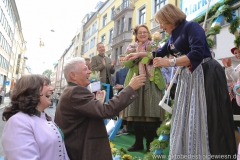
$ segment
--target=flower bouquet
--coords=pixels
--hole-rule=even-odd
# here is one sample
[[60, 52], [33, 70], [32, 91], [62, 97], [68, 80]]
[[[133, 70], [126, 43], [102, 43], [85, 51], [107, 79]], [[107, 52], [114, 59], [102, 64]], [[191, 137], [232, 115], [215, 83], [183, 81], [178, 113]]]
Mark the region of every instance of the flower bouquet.
[[[149, 57], [144, 57], [142, 60], [142, 63], [145, 64], [149, 61], [150, 57], [152, 57], [152, 53], [151, 53], [152, 51], [157, 49], [159, 46], [160, 41], [161, 37], [161, 34], [159, 32], [155, 32], [152, 36], [153, 38], [153, 42], [152, 40], [149, 46], [148, 44], [148, 47], [146, 49], [148, 56]], [[134, 60], [129, 60], [124, 62], [124, 66], [128, 68], [131, 68], [141, 60], [140, 58], [138, 58]], [[134, 44], [130, 44], [127, 48], [127, 52], [124, 54], [128, 55], [130, 53], [135, 53], [136, 51], [136, 47], [137, 49], [138, 44], [136, 41]]]
[[[123, 62], [125, 67], [130, 68], [131, 68], [140, 61], [140, 58], [138, 58], [134, 60], [128, 60]], [[130, 44], [127, 48], [127, 50], [125, 54], [127, 55], [131, 53], [135, 53], [136, 51], [137, 45], [139, 44], [135, 43], [134, 44]]]
[[160, 47], [159, 44], [160, 46], [159, 42], [160, 44], [161, 34], [158, 32], [156, 32], [152, 35], [153, 41], [151, 41], [150, 46], [149, 44], [146, 50], [148, 57], [144, 57], [141, 62], [144, 64], [148, 63], [150, 58], [152, 57], [152, 51], [156, 50]]

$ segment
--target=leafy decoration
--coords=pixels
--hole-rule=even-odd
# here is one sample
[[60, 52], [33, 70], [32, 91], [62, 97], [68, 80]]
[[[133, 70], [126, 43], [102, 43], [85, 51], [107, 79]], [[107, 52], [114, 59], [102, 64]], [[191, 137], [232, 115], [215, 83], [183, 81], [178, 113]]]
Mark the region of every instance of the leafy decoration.
[[232, 20], [232, 10], [231, 6], [227, 5], [222, 9], [224, 9], [223, 14], [225, 19], [229, 24]]
[[[233, 21], [232, 9], [230, 5], [235, 2], [238, 2], [235, 0], [224, 0], [223, 2], [219, 2], [213, 5], [209, 11], [207, 17], [212, 17], [210, 23], [211, 24], [213, 23], [215, 19], [221, 15], [223, 15], [225, 20], [230, 23], [229, 32], [233, 34], [237, 37], [236, 38], [234, 41], [235, 46], [238, 47], [240, 46], [239, 38], [238, 35], [239, 33], [236, 33], [237, 32], [238, 32], [237, 29], [240, 25], [240, 18], [238, 17], [236, 17]], [[206, 34], [208, 44], [211, 49], [214, 45], [214, 42], [209, 36], [218, 34], [219, 32], [218, 31], [214, 29], [214, 32], [211, 28]], [[205, 13], [204, 13], [199, 17], [195, 18], [193, 21], [200, 23], [201, 23], [204, 21], [205, 17]], [[219, 30], [220, 31], [221, 27]]]
[[168, 146], [169, 142], [165, 140], [161, 140], [155, 139], [154, 141], [150, 143], [150, 147], [151, 145], [150, 150], [152, 151], [160, 149], [164, 149]]
[[[144, 160], [156, 160], [156, 158], [154, 157], [152, 152], [148, 152], [146, 155], [145, 153]], [[163, 158], [160, 157], [157, 159], [161, 160]]]
[[236, 17], [232, 22], [229, 27], [229, 32], [233, 34], [235, 33], [237, 29], [240, 25], [240, 17]]
[[240, 36], [237, 36], [235, 40], [234, 41], [235, 46], [238, 48], [240, 48]]
[[214, 35], [219, 34], [222, 27], [220, 26], [215, 26], [213, 27], [208, 30], [207, 29], [206, 36], [207, 37], [211, 35]]
[[170, 134], [170, 130], [171, 126], [170, 124], [163, 124], [165, 125], [161, 125], [157, 130], [157, 135], [160, 136], [161, 134], [165, 134], [166, 135]]
[[224, 15], [225, 20], [228, 22], [230, 22], [232, 19], [232, 10], [230, 6], [228, 5], [223, 6], [220, 10], [217, 11], [215, 15], [211, 18], [211, 23], [210, 21], [211, 25], [215, 19], [221, 15]]
[[209, 46], [209, 48], [213, 48], [213, 47], [215, 44], [215, 42], [210, 38], [208, 38], [206, 39]]

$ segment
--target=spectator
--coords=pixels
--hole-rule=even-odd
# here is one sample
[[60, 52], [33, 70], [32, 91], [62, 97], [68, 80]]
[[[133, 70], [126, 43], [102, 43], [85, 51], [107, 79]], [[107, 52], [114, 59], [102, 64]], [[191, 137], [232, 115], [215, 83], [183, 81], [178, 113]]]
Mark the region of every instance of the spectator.
[[63, 71], [68, 84], [61, 94], [61, 98], [58, 106], [56, 110], [55, 121], [59, 127], [60, 126], [65, 136], [66, 149], [71, 160], [108, 160], [112, 159], [112, 156], [110, 148], [109, 141], [107, 134], [106, 129], [103, 118], [110, 118], [117, 114], [135, 100], [138, 96], [135, 90], [144, 85], [146, 78], [144, 74], [138, 76], [134, 76], [130, 82], [129, 85], [124, 88], [119, 95], [111, 99], [107, 103], [103, 103], [100, 101], [95, 99], [94, 95], [86, 88], [90, 83], [89, 77], [91, 72], [87, 67], [83, 58], [79, 57], [76, 57], [71, 59], [64, 64]]
[[85, 63], [86, 61], [86, 66], [87, 66], [89, 70], [91, 70], [91, 66], [90, 59], [89, 57], [85, 57], [84, 55]]
[[[124, 67], [123, 60], [124, 62], [125, 55], [121, 55], [118, 57], [119, 63], [121, 68], [116, 72], [116, 79], [115, 86], [114, 86], [117, 91], [118, 91], [118, 95], [119, 93], [124, 87], [124, 83], [126, 76], [128, 72], [128, 68]], [[125, 120], [123, 120], [122, 123], [123, 128], [117, 132], [116, 136], [119, 136], [123, 134], [128, 134], [127, 127], [127, 121]], [[122, 117], [123, 112], [121, 111], [119, 115], [119, 117], [123, 118]]]
[[[235, 115], [240, 115], [240, 107], [238, 103], [237, 105], [236, 98], [236, 97], [233, 91], [233, 86], [237, 84], [238, 77], [238, 73], [240, 70], [240, 64], [233, 68], [232, 63], [232, 59], [230, 58], [225, 58], [221, 60], [225, 68], [225, 72], [227, 79], [227, 80], [229, 87], [229, 92], [232, 108], [234, 116]], [[240, 134], [238, 130], [238, 127], [240, 127], [240, 121], [234, 121], [235, 136], [236, 140], [236, 145], [238, 148], [238, 144], [240, 143]], [[231, 53], [234, 55], [236, 59], [240, 59], [240, 51], [238, 48], [234, 47], [231, 49]]]
[[2, 134], [2, 144], [5, 157], [3, 158], [10, 160], [22, 159], [25, 160], [57, 160], [55, 159], [69, 160], [68, 155], [65, 148], [64, 140], [64, 136], [62, 132], [46, 113], [44, 111], [51, 103], [50, 96], [52, 93], [53, 89], [50, 85], [50, 81], [46, 76], [40, 75], [31, 74], [22, 76], [17, 82], [12, 93], [10, 106], [6, 107], [1, 118], [5, 121], [7, 121]]
[[61, 94], [59, 91], [56, 96], [56, 105], [57, 107]]
[[51, 103], [49, 107], [49, 108], [53, 108], [54, 105], [56, 100], [56, 97], [54, 93], [52, 93], [50, 97]]
[[105, 56], [105, 47], [103, 43], [101, 42], [97, 44], [97, 51], [100, 53], [92, 58], [91, 63], [91, 70], [94, 71], [99, 71], [100, 73], [100, 81], [103, 83], [110, 84], [110, 89], [109, 98], [110, 100], [113, 96], [113, 91], [112, 86], [115, 84], [112, 84], [112, 79], [111, 74], [114, 74], [115, 70], [114, 66], [116, 62], [116, 60], [111, 60], [110, 58]]

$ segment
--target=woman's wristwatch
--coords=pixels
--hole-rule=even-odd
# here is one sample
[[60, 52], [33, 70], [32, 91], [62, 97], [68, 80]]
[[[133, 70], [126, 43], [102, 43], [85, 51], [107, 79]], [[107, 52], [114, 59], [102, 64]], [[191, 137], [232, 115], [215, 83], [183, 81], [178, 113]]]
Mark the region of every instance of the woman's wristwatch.
[[169, 60], [170, 62], [170, 66], [174, 67], [175, 65], [176, 67], [176, 57], [174, 57], [174, 58]]

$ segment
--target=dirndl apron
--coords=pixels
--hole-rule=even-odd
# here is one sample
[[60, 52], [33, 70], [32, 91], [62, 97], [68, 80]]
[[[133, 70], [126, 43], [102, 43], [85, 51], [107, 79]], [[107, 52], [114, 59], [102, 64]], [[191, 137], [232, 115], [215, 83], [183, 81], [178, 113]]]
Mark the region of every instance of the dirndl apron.
[[[233, 157], [236, 152], [235, 140], [233, 124], [233, 117], [229, 95], [228, 94], [226, 77], [223, 69], [219, 63], [215, 60], [210, 58], [205, 58], [201, 64], [191, 73], [187, 67], [183, 68], [179, 75], [174, 104], [170, 137], [170, 146], [169, 159], [190, 159], [188, 160], [197, 159], [219, 159], [211, 156], [222, 155], [231, 155], [231, 159], [235, 159]], [[220, 119], [224, 117], [224, 121]]]

